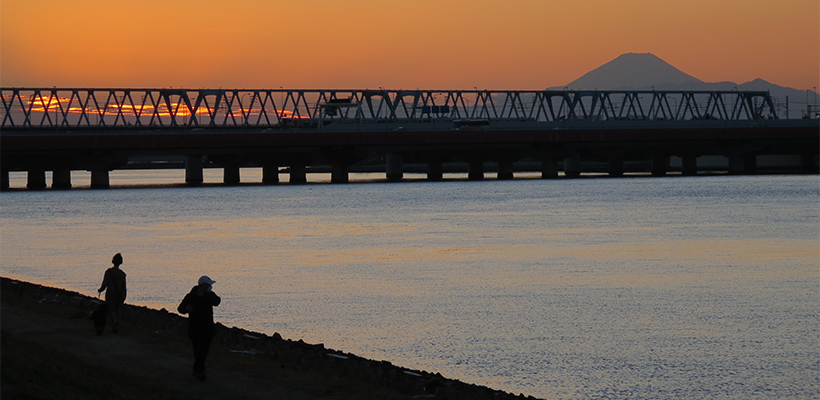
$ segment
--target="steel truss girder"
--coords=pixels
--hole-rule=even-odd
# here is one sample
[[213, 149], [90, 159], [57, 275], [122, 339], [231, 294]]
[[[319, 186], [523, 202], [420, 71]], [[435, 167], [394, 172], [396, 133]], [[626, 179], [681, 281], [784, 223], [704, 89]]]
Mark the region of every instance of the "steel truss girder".
[[542, 122], [570, 120], [689, 120], [704, 119], [741, 120], [778, 118], [769, 92], [755, 91], [551, 91], [437, 90], [321, 90], [169, 89], [23, 88], [0, 88], [2, 95], [2, 128], [61, 128], [84, 127], [148, 128], [253, 127], [274, 127], [295, 123], [326, 122], [371, 123], [405, 120], [442, 121], [461, 119], [511, 120]]

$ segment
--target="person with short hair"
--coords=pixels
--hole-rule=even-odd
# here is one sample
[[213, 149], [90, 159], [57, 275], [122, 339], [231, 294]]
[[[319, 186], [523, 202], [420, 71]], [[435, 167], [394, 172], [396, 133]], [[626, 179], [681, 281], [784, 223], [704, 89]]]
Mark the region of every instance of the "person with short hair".
[[98, 292], [106, 291], [105, 298], [105, 302], [109, 305], [108, 312], [112, 319], [112, 330], [114, 334], [118, 333], [119, 320], [121, 307], [124, 303], [127, 294], [126, 281], [126, 273], [120, 269], [120, 265], [124, 262], [121, 253], [116, 253], [112, 259], [113, 267], [107, 269], [104, 274], [104, 278]]
[[193, 376], [202, 381], [206, 380], [205, 371], [205, 362], [208, 355], [212, 339], [215, 333], [214, 326], [213, 307], [218, 306], [222, 300], [212, 290], [212, 286], [215, 281], [204, 275], [198, 279], [198, 285], [193, 287], [189, 293], [185, 296], [178, 308], [179, 313], [189, 315], [188, 322], [188, 335], [192, 342], [194, 354]]

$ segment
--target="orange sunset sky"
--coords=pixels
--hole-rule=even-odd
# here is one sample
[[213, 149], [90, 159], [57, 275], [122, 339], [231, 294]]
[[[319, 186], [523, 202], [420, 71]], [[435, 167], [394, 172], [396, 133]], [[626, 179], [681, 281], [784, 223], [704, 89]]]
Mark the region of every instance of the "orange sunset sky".
[[0, 86], [53, 87], [317, 88], [536, 89], [564, 85], [625, 52], [652, 53], [685, 72], [707, 82], [728, 81], [743, 83], [757, 78], [802, 90], [820, 86], [820, 0], [319, 0], [0, 0]]

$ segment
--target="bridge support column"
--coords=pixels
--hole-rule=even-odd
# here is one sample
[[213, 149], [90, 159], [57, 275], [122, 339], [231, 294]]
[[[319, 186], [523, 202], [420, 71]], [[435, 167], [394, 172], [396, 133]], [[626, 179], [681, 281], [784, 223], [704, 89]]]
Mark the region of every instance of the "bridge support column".
[[109, 172], [106, 168], [105, 170], [91, 170], [91, 189], [106, 189], [110, 188]]
[[262, 170], [262, 180], [263, 184], [275, 184], [279, 183], [279, 169], [278, 165], [270, 164], [268, 165], [263, 165]]
[[549, 159], [542, 160], [541, 177], [543, 179], [553, 179], [558, 177], [558, 164], [557, 160]]
[[194, 186], [202, 184], [204, 180], [203, 177], [203, 163], [201, 155], [190, 155], [186, 157], [185, 166], [185, 184]]
[[756, 172], [756, 155], [744, 155], [742, 156], [730, 156], [729, 161], [728, 172], [733, 175], [752, 174]]
[[682, 157], [682, 174], [686, 176], [693, 176], [697, 175], [697, 157], [691, 156]]
[[621, 177], [624, 175], [623, 164], [623, 159], [619, 157], [613, 157], [609, 159], [609, 173], [608, 171], [610, 177]]
[[729, 158], [728, 170], [729, 174], [738, 175], [743, 174], [745, 168], [744, 161], [745, 161], [744, 157], [734, 156]]
[[27, 173], [27, 189], [37, 190], [46, 189], [46, 182], [45, 171], [41, 170], [29, 170]]
[[468, 168], [468, 180], [484, 180], [484, 162], [481, 160], [470, 160]]
[[223, 166], [223, 183], [227, 185], [236, 185], [240, 183], [240, 166]]
[[[801, 154], [801, 173], [814, 173], [817, 171], [816, 154]], [[8, 171], [6, 171], [4, 176], [7, 181], [8, 179]], [[6, 189], [9, 186], [6, 184]]]
[[0, 190], [6, 190], [10, 188], [10, 180], [9, 171], [4, 169], [0, 172]]
[[335, 164], [331, 166], [331, 183], [349, 183], [348, 167], [346, 164]]
[[443, 179], [443, 172], [442, 161], [438, 159], [428, 161], [427, 166], [427, 180], [432, 181], [439, 181]]
[[564, 173], [566, 177], [572, 178], [576, 178], [580, 176], [581, 170], [581, 165], [580, 154], [575, 154], [568, 157], [564, 159]]
[[306, 165], [302, 163], [295, 163], [290, 165], [290, 173], [289, 184], [303, 184], [307, 182], [306, 177]]
[[756, 174], [757, 172], [757, 155], [751, 155], [746, 157], [745, 165], [746, 167], [746, 173], [751, 174]]
[[664, 176], [667, 174], [669, 163], [669, 156], [655, 156], [652, 158], [651, 175], [654, 176]]
[[52, 177], [52, 189], [69, 189], [72, 187], [71, 180], [71, 171], [67, 169], [63, 169], [59, 170], [54, 170]]
[[510, 180], [514, 179], [513, 162], [509, 160], [498, 160], [498, 166], [497, 179], [502, 180]]
[[403, 157], [402, 153], [386, 153], [386, 176], [388, 180], [393, 181], [397, 181], [403, 179]]

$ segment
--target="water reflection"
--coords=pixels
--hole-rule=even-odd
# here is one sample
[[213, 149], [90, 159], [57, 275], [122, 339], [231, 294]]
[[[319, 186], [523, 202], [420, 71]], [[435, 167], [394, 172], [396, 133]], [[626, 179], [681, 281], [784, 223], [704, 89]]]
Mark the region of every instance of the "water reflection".
[[[547, 398], [754, 397], [809, 398], [816, 394], [820, 240], [820, 199], [816, 176], [768, 176], [554, 181], [418, 182], [399, 184], [210, 187], [127, 190], [14, 191], [2, 193], [1, 257], [3, 275], [92, 293], [111, 254], [122, 251], [129, 280], [129, 302], [172, 309], [198, 276], [206, 274], [217, 280], [223, 301], [216, 318], [223, 323], [326, 345], [333, 348], [500, 389]], [[138, 183], [155, 178], [137, 174], [129, 178]], [[168, 171], [167, 180], [182, 178]]]

